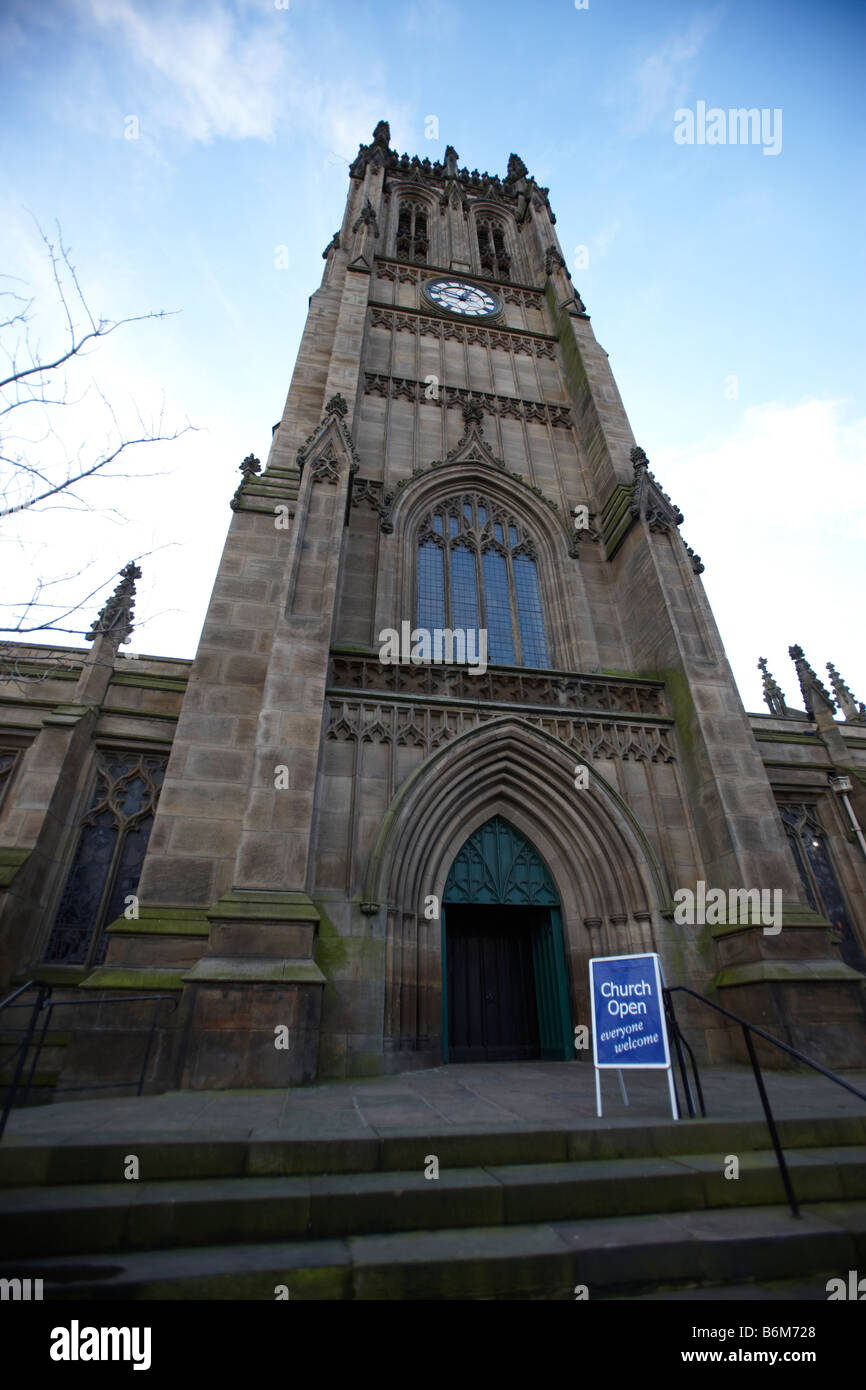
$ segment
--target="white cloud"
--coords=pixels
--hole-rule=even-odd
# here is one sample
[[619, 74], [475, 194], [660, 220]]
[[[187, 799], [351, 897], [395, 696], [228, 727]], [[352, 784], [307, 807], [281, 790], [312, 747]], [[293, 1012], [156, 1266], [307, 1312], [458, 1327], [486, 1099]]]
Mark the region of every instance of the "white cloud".
[[623, 108], [625, 133], [635, 135], [646, 130], [663, 114], [673, 119], [673, 113], [683, 100], [705, 41], [718, 26], [724, 13], [720, 6], [693, 16], [685, 31], [671, 34], [656, 48], [640, 58], [630, 76], [619, 82], [608, 103]]
[[442, 0], [413, 0], [415, 1], [401, 6], [404, 30], [410, 34], [422, 34], [428, 39], [431, 33], [436, 35], [439, 42], [456, 31], [464, 17], [458, 9]]
[[304, 130], [313, 144], [324, 145], [337, 159], [349, 161], [383, 116], [408, 127], [405, 103], [389, 100], [387, 69], [379, 62], [366, 63], [362, 73], [337, 61], [343, 38], [332, 14], [324, 13], [312, 39], [304, 39], [292, 25], [292, 12], [265, 5], [190, 4], [182, 7], [167, 0], [151, 0], [145, 7], [128, 0], [84, 0], [85, 7], [74, 10], [79, 23], [89, 24], [89, 42], [96, 34], [111, 52], [113, 61], [89, 58], [90, 49], [78, 46], [78, 62], [91, 65], [76, 81], [74, 93], [56, 93], [59, 116], [94, 129], [113, 129], [120, 139], [127, 114], [140, 117], [142, 138], [152, 156], [159, 158], [159, 136], [174, 132], [204, 144], [218, 139], [271, 141]]
[[602, 260], [606, 257], [608, 249], [617, 236], [623, 224], [619, 217], [614, 217], [601, 226], [591, 232], [589, 240], [589, 263], [588, 270], [592, 269], [593, 262]]
[[[693, 511], [709, 503], [708, 519], [713, 518], [721, 490], [736, 506], [737, 526], [764, 532], [770, 519], [774, 520], [773, 541], [789, 543], [807, 536], [824, 543], [841, 539], [866, 539], [866, 495], [863, 488], [863, 460], [866, 453], [866, 418], [845, 419], [846, 401], [830, 399], [806, 399], [794, 405], [774, 401], [746, 409], [738, 431], [721, 441], [709, 441], [688, 455], [688, 489], [694, 493]], [[666, 457], [678, 471], [684, 467], [683, 455]]]
[[830, 399], [805, 399], [793, 405], [774, 401], [745, 411], [738, 429], [724, 440], [710, 440], [688, 453], [656, 450], [650, 464], [684, 514], [683, 537], [700, 553], [707, 567], [703, 580], [747, 708], [763, 709], [757, 658], [764, 655], [792, 705], [800, 706], [799, 691], [788, 656], [788, 645], [799, 642], [822, 680], [827, 660], [833, 661], [861, 700], [866, 700], [866, 657], [862, 650], [861, 602], [866, 534], [866, 490], [863, 486], [863, 461], [866, 456], [866, 418], [854, 416], [847, 401]]
[[128, 56], [151, 77], [150, 112], [163, 125], [178, 128], [194, 140], [207, 141], [215, 137], [272, 139], [281, 104], [280, 89], [286, 78], [286, 52], [280, 42], [282, 35], [276, 29], [282, 12], [275, 11], [266, 23], [252, 21], [242, 30], [232, 12], [215, 4], [197, 14], [161, 6], [137, 8], [128, 0], [89, 0], [90, 16], [95, 23], [119, 41]]

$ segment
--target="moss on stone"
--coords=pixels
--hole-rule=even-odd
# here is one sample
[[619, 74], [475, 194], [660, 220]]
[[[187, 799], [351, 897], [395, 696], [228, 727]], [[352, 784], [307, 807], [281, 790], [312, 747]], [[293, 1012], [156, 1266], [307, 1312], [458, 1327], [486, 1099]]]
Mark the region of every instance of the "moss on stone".
[[553, 282], [549, 280], [544, 292], [555, 324], [562, 355], [562, 363], [566, 379], [578, 398], [589, 391], [589, 382], [576, 339], [571, 327], [570, 319], [566, 310], [556, 308], [555, 293]]
[[816, 960], [771, 961], [766, 960], [725, 968], [719, 971], [711, 982], [712, 987], [721, 988], [763, 983], [861, 982], [862, 976], [841, 961]]
[[220, 898], [206, 913], [210, 920], [226, 919], [232, 922], [248, 921], [315, 922], [319, 915], [318, 908], [304, 892], [277, 892], [259, 893], [254, 890], [231, 890]]
[[143, 673], [141, 675], [125, 672], [115, 672], [110, 681], [110, 686], [119, 686], [184, 693], [188, 684], [188, 678], [183, 677], [175, 678], [151, 676]]
[[664, 684], [674, 712], [675, 727], [684, 749], [691, 753], [695, 750], [692, 732], [692, 723], [696, 714], [694, 702], [689, 684], [683, 672], [675, 667], [656, 669], [643, 672], [644, 677]]
[[293, 960], [239, 957], [204, 957], [183, 975], [184, 982], [207, 983], [248, 984], [252, 983], [300, 985], [322, 985], [325, 981], [321, 970], [313, 960]]
[[331, 982], [332, 976], [338, 973], [340, 968], [345, 965], [348, 958], [347, 945], [328, 915], [321, 902], [315, 904], [319, 913], [319, 925], [316, 945], [315, 960], [326, 979], [326, 994], [336, 993]]
[[204, 910], [185, 907], [161, 907], [140, 907], [138, 918], [128, 919], [124, 916], [120, 916], [108, 925], [106, 930], [112, 934], [121, 933], [144, 935], [207, 936], [211, 930]]
[[346, 1077], [351, 1078], [374, 1076], [380, 1075], [382, 1071], [382, 1058], [380, 1054], [371, 1052], [351, 1055], [346, 1060]]
[[103, 966], [98, 968], [80, 982], [80, 988], [85, 989], [114, 990], [132, 990], [138, 992], [182, 991], [184, 984], [183, 972], [155, 969], [140, 970], [132, 968], [126, 969]]
[[7, 847], [0, 847], [0, 887], [8, 887], [31, 853], [31, 849]]

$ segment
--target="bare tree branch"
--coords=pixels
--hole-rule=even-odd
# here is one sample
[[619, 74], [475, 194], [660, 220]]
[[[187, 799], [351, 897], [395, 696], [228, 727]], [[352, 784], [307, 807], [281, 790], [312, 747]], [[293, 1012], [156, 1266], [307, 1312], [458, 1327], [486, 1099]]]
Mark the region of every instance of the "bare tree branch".
[[[70, 391], [68, 373], [86, 371], [84, 363], [105, 339], [124, 327], [170, 316], [163, 310], [114, 319], [93, 313], [59, 225], [52, 240], [33, 217], [48, 259], [58, 324], [51, 347], [43, 351], [35, 330], [35, 297], [27, 297], [24, 280], [6, 274], [2, 279], [0, 319], [0, 523], [24, 512], [97, 510], [108, 519], [127, 520], [115, 507], [94, 505], [91, 485], [102, 480], [154, 476], [120, 470], [117, 466], [142, 445], [173, 442], [195, 428], [188, 422], [174, 429], [164, 424], [165, 400], [155, 421], [146, 421], [137, 406], [138, 426], [126, 431], [105, 391], [92, 378]], [[107, 578], [78, 600], [53, 605], [44, 591], [82, 576], [78, 574], [36, 580], [33, 595], [17, 604], [0, 601], [0, 609], [14, 610], [7, 627], [0, 618], [0, 632], [22, 636], [42, 631], [82, 635], [84, 630], [62, 626], [70, 617], [84, 609], [111, 580]], [[84, 404], [90, 395], [97, 397], [106, 421], [105, 438], [94, 448], [88, 420], [87, 443], [72, 442], [70, 408]]]

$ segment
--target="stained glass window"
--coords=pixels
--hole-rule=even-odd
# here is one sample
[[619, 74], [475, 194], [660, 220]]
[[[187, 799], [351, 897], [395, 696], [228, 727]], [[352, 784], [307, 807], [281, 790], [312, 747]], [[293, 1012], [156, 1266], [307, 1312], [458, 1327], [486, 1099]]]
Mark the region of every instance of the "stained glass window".
[[418, 625], [423, 628], [486, 629], [488, 636], [488, 663], [550, 668], [534, 542], [519, 519], [483, 497], [466, 494], [441, 501], [420, 526], [418, 558]]
[[485, 623], [488, 633], [488, 660], [495, 664], [515, 665], [515, 653], [512, 626], [511, 605], [506, 560], [504, 555], [493, 550], [487, 550], [481, 555], [484, 584], [485, 606]]
[[780, 812], [789, 843], [810, 907], [825, 916], [830, 923], [834, 941], [844, 962], [854, 968], [866, 974], [866, 954], [854, 928], [826, 844], [826, 832], [818, 816], [816, 806], [802, 803], [787, 803], [780, 806]]
[[68, 964], [100, 964], [109, 943], [104, 929], [125, 911], [127, 897], [136, 892], [167, 761], [163, 755], [100, 751], [97, 755], [97, 775], [91, 805], [82, 822], [74, 859], [60, 900], [46, 954], [46, 961]]
[[526, 555], [518, 555], [513, 558], [513, 566], [522, 651], [524, 655], [524, 664], [539, 667], [547, 667], [549, 663], [535, 560]]
[[451, 625], [457, 628], [479, 628], [479, 615], [476, 562], [474, 553], [464, 545], [459, 544], [452, 548], [450, 555], [451, 585]]
[[442, 628], [446, 626], [445, 612], [444, 559], [443, 551], [431, 541], [421, 545], [419, 552], [419, 593], [418, 622], [419, 626], [427, 629]]

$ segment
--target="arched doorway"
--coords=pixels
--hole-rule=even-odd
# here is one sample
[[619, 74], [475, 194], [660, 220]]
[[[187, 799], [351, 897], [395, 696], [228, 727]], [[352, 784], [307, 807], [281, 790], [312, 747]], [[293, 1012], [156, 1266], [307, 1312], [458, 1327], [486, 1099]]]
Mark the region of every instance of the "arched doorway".
[[559, 897], [545, 862], [525, 837], [503, 818], [497, 815], [478, 828], [463, 845], [449, 871], [443, 896], [442, 925], [443, 994], [443, 1053], [446, 1061], [564, 1060], [571, 1057], [572, 1030]]

